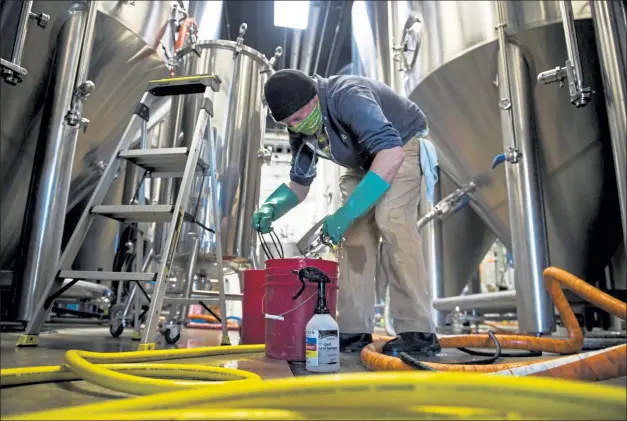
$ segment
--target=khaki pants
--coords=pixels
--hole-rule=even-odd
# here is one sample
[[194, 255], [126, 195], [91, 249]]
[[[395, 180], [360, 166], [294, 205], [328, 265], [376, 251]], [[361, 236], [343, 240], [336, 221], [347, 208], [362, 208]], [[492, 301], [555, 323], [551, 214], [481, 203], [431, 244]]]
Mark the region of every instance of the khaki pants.
[[[405, 160], [392, 182], [390, 188], [371, 211], [354, 222], [345, 234], [340, 251], [339, 266], [338, 319], [340, 333], [372, 333], [374, 326], [375, 282], [389, 282], [391, 313], [396, 333], [409, 332], [436, 332], [431, 314], [427, 275], [422, 252], [421, 238], [417, 229], [418, 208], [422, 175], [419, 163], [419, 141], [413, 138], [405, 146]], [[343, 204], [363, 177], [355, 171], [347, 170], [339, 180]], [[383, 285], [376, 285], [379, 291], [385, 290]], [[386, 276], [376, 276], [383, 271]], [[382, 243], [379, 251], [379, 239]]]

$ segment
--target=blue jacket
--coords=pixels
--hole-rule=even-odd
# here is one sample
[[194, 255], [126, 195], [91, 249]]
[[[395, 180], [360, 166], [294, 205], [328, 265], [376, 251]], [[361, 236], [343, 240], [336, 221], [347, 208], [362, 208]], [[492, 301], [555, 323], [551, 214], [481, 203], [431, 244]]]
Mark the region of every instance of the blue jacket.
[[[328, 134], [331, 154], [334, 162], [351, 169], [368, 171], [375, 155], [382, 150], [404, 145], [413, 137], [427, 129], [427, 121], [425, 115], [415, 103], [399, 95], [386, 85], [377, 81], [359, 76], [344, 75], [327, 78], [315, 76], [324, 124]], [[311, 148], [302, 144], [309, 139], [313, 145], [316, 141], [314, 136], [309, 137], [288, 130], [292, 155], [292, 167], [290, 173], [291, 180], [299, 184], [309, 186], [316, 175], [315, 167], [318, 157]]]

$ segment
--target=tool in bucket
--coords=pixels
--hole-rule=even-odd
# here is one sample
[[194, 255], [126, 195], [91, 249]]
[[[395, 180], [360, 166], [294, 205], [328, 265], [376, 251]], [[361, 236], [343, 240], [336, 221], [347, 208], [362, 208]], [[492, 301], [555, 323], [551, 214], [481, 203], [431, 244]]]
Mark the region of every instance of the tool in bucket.
[[330, 238], [322, 233], [321, 229], [328, 216], [326, 216], [318, 222], [296, 243], [298, 251], [302, 256], [320, 259], [320, 253], [324, 247], [328, 247], [335, 251], [336, 246], [331, 243]]

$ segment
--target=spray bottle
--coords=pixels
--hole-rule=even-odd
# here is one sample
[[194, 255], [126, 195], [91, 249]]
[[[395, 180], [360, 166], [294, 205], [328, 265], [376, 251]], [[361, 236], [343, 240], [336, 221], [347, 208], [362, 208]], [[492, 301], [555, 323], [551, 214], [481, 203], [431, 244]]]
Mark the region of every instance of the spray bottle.
[[297, 274], [302, 285], [301, 289], [292, 299], [298, 298], [306, 288], [305, 279], [310, 282], [317, 283], [317, 305], [314, 312], [314, 316], [310, 320], [306, 326], [306, 370], [312, 372], [327, 373], [338, 372], [340, 368], [339, 337], [339, 328], [337, 323], [330, 314], [327, 304], [325, 290], [325, 285], [331, 282], [329, 277], [322, 271], [314, 267], [308, 267], [292, 272]]

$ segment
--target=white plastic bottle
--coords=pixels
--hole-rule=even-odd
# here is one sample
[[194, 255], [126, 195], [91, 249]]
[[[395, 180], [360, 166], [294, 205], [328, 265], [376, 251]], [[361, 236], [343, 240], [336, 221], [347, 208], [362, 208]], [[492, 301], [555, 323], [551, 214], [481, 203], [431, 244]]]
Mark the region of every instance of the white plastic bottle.
[[339, 329], [337, 322], [328, 314], [315, 314], [306, 326], [306, 371], [322, 373], [340, 372]]

